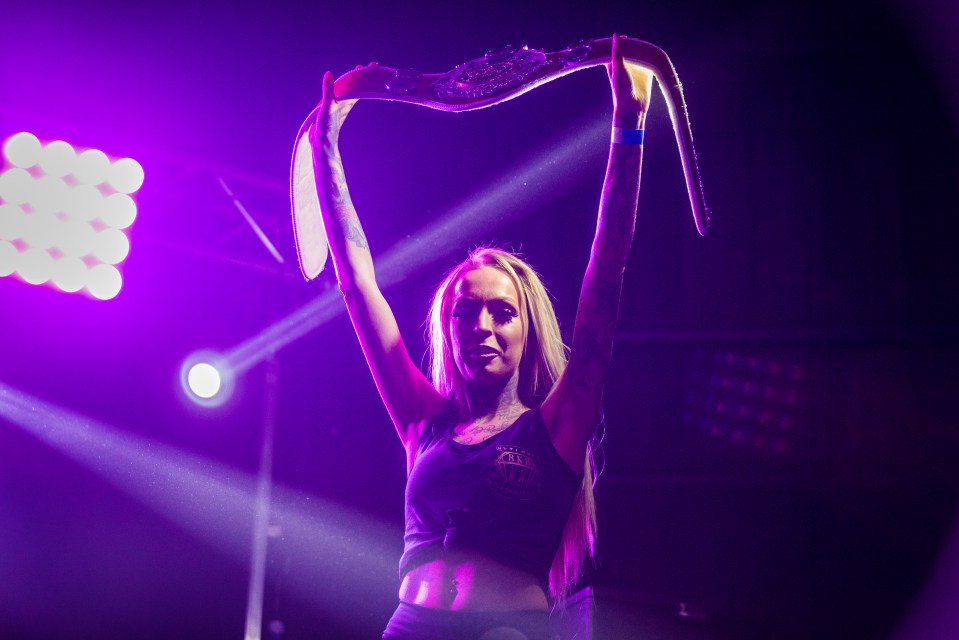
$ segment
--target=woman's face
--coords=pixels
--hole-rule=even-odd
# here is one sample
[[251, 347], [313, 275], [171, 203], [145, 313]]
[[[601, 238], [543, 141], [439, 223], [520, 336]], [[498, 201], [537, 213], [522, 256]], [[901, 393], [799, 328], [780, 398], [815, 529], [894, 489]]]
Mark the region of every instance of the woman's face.
[[525, 328], [520, 313], [518, 292], [511, 279], [504, 272], [489, 266], [482, 266], [465, 272], [454, 285], [452, 301], [451, 326], [452, 349], [455, 364], [466, 383], [492, 384], [505, 382], [517, 375], [523, 351]]

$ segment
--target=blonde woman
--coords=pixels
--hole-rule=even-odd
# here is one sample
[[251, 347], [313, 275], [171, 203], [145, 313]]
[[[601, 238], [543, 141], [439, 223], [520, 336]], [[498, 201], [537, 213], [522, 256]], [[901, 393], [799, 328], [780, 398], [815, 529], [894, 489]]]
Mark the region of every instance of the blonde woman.
[[595, 524], [588, 445], [601, 418], [603, 384], [611, 352], [625, 264], [634, 232], [642, 155], [642, 134], [652, 77], [625, 63], [614, 36], [609, 72], [613, 103], [612, 141], [591, 254], [583, 281], [568, 358], [550, 300], [536, 272], [516, 256], [498, 249], [479, 249], [451, 271], [437, 289], [430, 312], [431, 380], [410, 359], [389, 304], [377, 286], [371, 254], [348, 191], [338, 146], [339, 131], [353, 103], [334, 99], [332, 74], [324, 75], [322, 99], [310, 134], [318, 197], [338, 281], [365, 357], [407, 456], [406, 529], [398, 607], [384, 632], [383, 639], [498, 638], [541, 640], [551, 638], [548, 614], [550, 598], [561, 599], [580, 576], [593, 549]]

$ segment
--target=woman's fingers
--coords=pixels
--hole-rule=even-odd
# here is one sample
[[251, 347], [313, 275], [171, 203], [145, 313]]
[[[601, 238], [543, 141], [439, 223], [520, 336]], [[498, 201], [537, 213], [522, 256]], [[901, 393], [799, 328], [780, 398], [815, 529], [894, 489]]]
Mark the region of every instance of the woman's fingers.
[[643, 111], [648, 107], [651, 90], [652, 75], [644, 68], [625, 60], [622, 43], [626, 36], [614, 34], [612, 41], [612, 50], [608, 68], [615, 104], [622, 107]]
[[322, 91], [321, 104], [328, 109], [335, 99], [334, 86], [334, 80], [332, 72], [326, 71], [323, 76], [322, 83]]

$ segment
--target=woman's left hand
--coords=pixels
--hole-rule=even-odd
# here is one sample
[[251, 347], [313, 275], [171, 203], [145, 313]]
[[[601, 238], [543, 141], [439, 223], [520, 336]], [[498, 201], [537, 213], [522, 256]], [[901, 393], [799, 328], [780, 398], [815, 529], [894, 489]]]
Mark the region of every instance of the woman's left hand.
[[624, 60], [620, 42], [625, 36], [613, 34], [612, 43], [611, 61], [607, 66], [612, 92], [614, 111], [614, 126], [635, 128], [642, 123], [649, 105], [652, 88], [652, 75], [647, 69]]

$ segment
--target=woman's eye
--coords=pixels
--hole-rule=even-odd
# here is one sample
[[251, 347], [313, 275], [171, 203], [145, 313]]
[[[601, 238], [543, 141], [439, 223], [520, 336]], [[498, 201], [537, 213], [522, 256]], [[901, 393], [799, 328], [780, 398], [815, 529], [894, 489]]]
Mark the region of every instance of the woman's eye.
[[458, 305], [453, 308], [452, 313], [452, 317], [458, 319], [462, 319], [467, 318], [475, 314], [475, 310], [468, 305]]
[[493, 312], [493, 316], [496, 321], [501, 324], [507, 323], [513, 320], [517, 315], [515, 311], [511, 309], [507, 308], [503, 308]]

